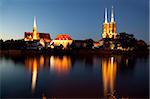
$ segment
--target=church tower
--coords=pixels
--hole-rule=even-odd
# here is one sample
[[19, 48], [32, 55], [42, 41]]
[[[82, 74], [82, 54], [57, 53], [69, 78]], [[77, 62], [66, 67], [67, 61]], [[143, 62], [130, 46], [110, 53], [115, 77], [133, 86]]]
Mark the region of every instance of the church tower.
[[36, 17], [34, 15], [34, 19], [33, 32], [33, 40], [37, 40], [37, 32], [36, 21]]
[[107, 16], [108, 16], [107, 12], [107, 8], [105, 8], [105, 20], [103, 24], [103, 29], [102, 38], [108, 38], [109, 36], [109, 25]]
[[109, 25], [109, 38], [113, 38], [116, 39], [116, 34], [117, 36], [116, 29], [116, 23], [114, 17], [114, 10], [112, 5], [111, 17], [111, 21]]

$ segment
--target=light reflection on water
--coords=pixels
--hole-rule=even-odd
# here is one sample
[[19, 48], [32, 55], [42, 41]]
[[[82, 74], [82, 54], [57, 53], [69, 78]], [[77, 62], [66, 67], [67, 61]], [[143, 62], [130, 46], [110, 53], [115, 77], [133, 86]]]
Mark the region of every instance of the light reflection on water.
[[117, 64], [115, 59], [114, 61], [114, 57], [110, 57], [112, 58], [103, 58], [102, 61], [102, 75], [103, 85], [104, 89], [103, 87], [104, 92], [104, 96], [107, 96], [109, 94], [113, 94], [113, 93], [115, 89], [114, 88], [116, 76], [117, 70]]
[[32, 91], [34, 91], [36, 86], [37, 76], [37, 67], [38, 69], [37, 62], [37, 61], [34, 57], [33, 63], [32, 76]]
[[50, 59], [50, 70], [55, 71], [53, 72], [57, 72], [55, 73], [62, 75], [60, 74], [64, 74], [68, 73], [71, 68], [71, 61], [70, 57], [64, 56], [62, 58], [58, 57], [51, 56]]
[[[4, 57], [0, 58], [0, 62], [3, 63], [1, 68], [2, 74], [2, 96], [11, 98], [12, 97], [41, 97], [44, 91], [44, 97], [48, 97], [52, 98], [53, 96], [62, 97], [74, 97], [78, 98], [81, 97], [85, 98], [90, 97], [90, 98], [94, 97], [106, 97], [109, 95], [114, 95], [114, 92], [116, 92], [115, 97], [148, 97], [148, 58], [141, 58], [143, 59], [138, 58], [118, 56], [99, 57], [95, 56], [80, 56], [76, 57], [72, 56], [47, 56], [42, 55], [38, 56], [26, 56], [14, 57], [8, 56], [10, 57]], [[15, 86], [14, 83], [8, 83], [13, 81], [16, 82], [23, 81], [22, 84], [18, 85], [18, 89], [13, 89], [10, 87]], [[23, 86], [28, 86], [27, 83], [28, 81], [30, 84], [30, 89], [27, 88], [26, 91], [19, 91], [22, 93], [18, 94], [18, 90], [24, 90]], [[24, 74], [20, 74], [20, 71], [29, 71]], [[26, 80], [22, 77], [30, 78], [32, 80]], [[133, 86], [139, 86], [136, 90]], [[13, 61], [8, 65], [9, 60]], [[7, 71], [11, 68], [11, 72]], [[19, 78], [15, 78], [17, 74]], [[79, 93], [78, 92], [79, 90], [83, 90]], [[8, 79], [11, 77], [15, 79]], [[134, 83], [138, 81], [140, 83]], [[99, 86], [102, 86], [99, 90]], [[12, 95], [12, 90], [14, 91]], [[9, 67], [6, 66], [9, 65]]]
[[[55, 56], [49, 56], [51, 57], [47, 57], [45, 58], [50, 58], [50, 70], [53, 72], [54, 72], [59, 75], [66, 74], [68, 73], [71, 68], [71, 58], [66, 56], [61, 57]], [[25, 65], [28, 69], [32, 71], [32, 84], [31, 84], [32, 91], [33, 93], [36, 87], [36, 83], [38, 78], [37, 79], [38, 73], [38, 68], [41, 68], [42, 69], [44, 65], [45, 59], [44, 61], [44, 57], [42, 54], [39, 59], [37, 57], [31, 58], [27, 58], [25, 61]], [[49, 64], [49, 62], [47, 63], [45, 64]]]

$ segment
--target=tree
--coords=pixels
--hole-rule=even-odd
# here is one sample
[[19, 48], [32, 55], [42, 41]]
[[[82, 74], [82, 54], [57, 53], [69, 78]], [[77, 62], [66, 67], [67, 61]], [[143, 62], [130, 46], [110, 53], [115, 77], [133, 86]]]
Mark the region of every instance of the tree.
[[93, 42], [95, 42], [91, 39], [90, 39], [86, 40], [87, 45], [86, 43], [86, 48], [91, 49], [92, 49], [93, 45]]
[[137, 41], [136, 48], [137, 49], [135, 50], [144, 51], [148, 50], [148, 46], [143, 40], [139, 40], [140, 41]]
[[135, 39], [133, 34], [128, 34], [124, 32], [120, 33], [117, 37], [117, 38], [116, 42], [121, 44], [122, 48], [129, 48], [127, 47], [132, 48], [133, 47], [134, 48], [136, 44], [137, 40]]

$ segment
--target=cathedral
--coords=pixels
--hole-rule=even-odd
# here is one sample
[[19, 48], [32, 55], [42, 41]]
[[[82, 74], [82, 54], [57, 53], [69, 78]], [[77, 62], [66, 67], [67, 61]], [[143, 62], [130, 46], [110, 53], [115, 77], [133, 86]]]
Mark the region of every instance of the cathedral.
[[113, 7], [112, 8], [111, 15], [111, 19], [109, 23], [108, 21], [108, 17], [107, 8], [105, 8], [105, 19], [103, 25], [102, 39], [103, 38], [111, 38], [116, 39], [116, 34], [117, 36], [116, 29], [116, 23], [114, 18], [114, 14]]
[[39, 33], [37, 30], [36, 19], [35, 15], [34, 18], [33, 31], [31, 32], [25, 32], [24, 35], [24, 41], [40, 41], [41, 39], [45, 41], [43, 42], [50, 42], [51, 38], [50, 39], [50, 34], [48, 33]]

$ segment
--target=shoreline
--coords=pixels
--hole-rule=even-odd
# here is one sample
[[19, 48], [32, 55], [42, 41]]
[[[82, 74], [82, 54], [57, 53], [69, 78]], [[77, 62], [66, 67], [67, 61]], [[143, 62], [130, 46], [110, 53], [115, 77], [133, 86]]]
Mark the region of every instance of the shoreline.
[[149, 50], [145, 51], [128, 51], [112, 50], [107, 50], [97, 49], [93, 50], [89, 49], [82, 49], [78, 50], [55, 50], [57, 51], [51, 50], [40, 50], [42, 51], [36, 50], [0, 50], [0, 54], [1, 56], [4, 55], [90, 55], [88, 56], [93, 55], [101, 56], [108, 55], [137, 55], [135, 56], [140, 55], [149, 55]]

